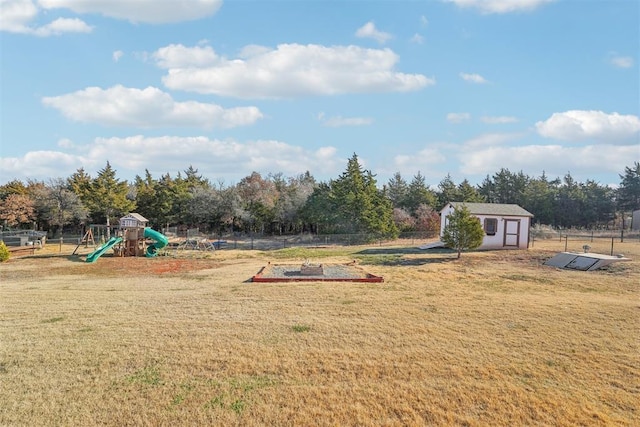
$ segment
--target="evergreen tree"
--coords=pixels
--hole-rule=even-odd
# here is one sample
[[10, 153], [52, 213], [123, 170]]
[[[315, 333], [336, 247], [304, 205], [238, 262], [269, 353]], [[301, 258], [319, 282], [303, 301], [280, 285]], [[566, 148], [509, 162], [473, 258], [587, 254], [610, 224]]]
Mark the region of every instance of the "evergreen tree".
[[459, 205], [454, 208], [452, 213], [447, 216], [447, 223], [443, 231], [442, 240], [447, 246], [457, 251], [457, 258], [460, 258], [462, 251], [477, 248], [482, 244], [484, 236], [484, 231], [479, 219], [471, 214], [468, 208], [463, 205]]
[[332, 205], [338, 210], [338, 223], [345, 232], [356, 233], [367, 233], [382, 236], [397, 236], [397, 229], [393, 221], [393, 207], [387, 196], [377, 189], [374, 175], [369, 171], [365, 171], [361, 166], [355, 152], [348, 162], [346, 171], [341, 174], [339, 178], [330, 182]]
[[329, 184], [325, 183], [319, 183], [314, 189], [312, 193], [306, 201], [304, 205], [300, 210], [301, 217], [306, 223], [310, 224], [312, 229], [317, 233], [334, 233], [340, 231], [338, 210], [335, 201], [331, 194], [331, 188]]
[[438, 189], [437, 193], [438, 203], [437, 209], [440, 210], [449, 202], [462, 201], [457, 187], [450, 174], [446, 174], [448, 175], [438, 184]]
[[552, 181], [548, 180], [544, 171], [539, 178], [531, 179], [524, 193], [524, 199], [522, 207], [533, 214], [536, 222], [540, 224], [545, 224], [552, 225], [556, 223], [556, 201], [560, 180], [556, 179]]
[[523, 205], [525, 190], [529, 182], [529, 177], [521, 171], [517, 174], [509, 171], [508, 169], [503, 168], [493, 176], [491, 189], [492, 189], [492, 196], [486, 199], [494, 203], [516, 204]]
[[393, 207], [391, 202], [384, 191], [378, 190], [376, 183], [375, 176], [368, 170], [365, 177], [366, 186], [365, 191], [370, 195], [372, 202], [370, 210], [365, 212], [366, 222], [366, 232], [381, 237], [389, 238], [398, 236], [398, 230], [393, 219]]
[[356, 233], [365, 231], [364, 212], [371, 210], [372, 202], [371, 195], [365, 192], [366, 184], [365, 185], [364, 171], [359, 162], [356, 153], [348, 160], [347, 169], [337, 179], [330, 182], [332, 202], [339, 212], [339, 225], [346, 233]]
[[617, 201], [618, 209], [623, 212], [629, 212], [640, 209], [640, 162], [634, 162], [633, 167], [625, 167], [624, 175], [619, 175], [621, 179], [620, 185], [617, 191]]
[[603, 186], [592, 180], [588, 180], [583, 184], [581, 184], [581, 188], [583, 204], [579, 217], [580, 221], [579, 225], [591, 228], [607, 224], [615, 219], [615, 215], [616, 209], [613, 195], [615, 191], [607, 186]]
[[457, 192], [461, 200], [460, 201], [472, 203], [481, 203], [485, 201], [484, 197], [480, 194], [476, 188], [471, 185], [467, 179], [465, 179], [457, 186]]
[[496, 203], [496, 193], [495, 184], [490, 176], [486, 174], [486, 176], [482, 182], [478, 187], [478, 192], [484, 200], [488, 203]]
[[106, 221], [107, 229], [107, 237], [111, 236], [109, 228], [111, 221], [116, 219], [121, 215], [131, 212], [135, 207], [135, 201], [131, 200], [127, 197], [129, 193], [129, 189], [127, 181], [122, 181], [116, 178], [116, 172], [111, 166], [108, 161], [106, 166], [99, 171], [95, 179], [91, 181], [89, 192], [82, 201], [96, 219], [102, 218]]
[[563, 182], [559, 189], [558, 194], [556, 207], [557, 213], [557, 225], [568, 228], [579, 224], [578, 218], [584, 206], [584, 195], [581, 186], [574, 179], [569, 172], [564, 177]]
[[84, 168], [80, 168], [67, 179], [67, 183], [71, 190], [86, 204], [90, 197], [92, 177], [85, 172]]
[[8, 195], [14, 194], [27, 195], [27, 188], [22, 181], [17, 180], [13, 180], [1, 186], [0, 187], [0, 201], [5, 200]]
[[202, 175], [198, 173], [198, 169], [193, 168], [191, 164], [184, 172], [185, 176], [183, 179], [190, 191], [197, 187], [204, 188], [210, 188], [211, 186], [208, 179], [202, 177]]
[[155, 210], [156, 197], [155, 188], [156, 184], [150, 172], [146, 169], [144, 178], [136, 175], [134, 182], [136, 197], [137, 212], [147, 219], [153, 225], [158, 225], [157, 216], [154, 214]]
[[406, 208], [415, 218], [418, 208], [422, 205], [430, 206], [434, 207], [437, 203], [437, 196], [432, 190], [428, 188], [425, 178], [424, 178], [419, 171], [413, 178], [408, 188], [405, 202], [402, 207]]
[[396, 172], [393, 176], [388, 182], [386, 188], [386, 193], [394, 208], [403, 208], [407, 206], [405, 204], [408, 193], [408, 185], [406, 181], [401, 176], [400, 172]]

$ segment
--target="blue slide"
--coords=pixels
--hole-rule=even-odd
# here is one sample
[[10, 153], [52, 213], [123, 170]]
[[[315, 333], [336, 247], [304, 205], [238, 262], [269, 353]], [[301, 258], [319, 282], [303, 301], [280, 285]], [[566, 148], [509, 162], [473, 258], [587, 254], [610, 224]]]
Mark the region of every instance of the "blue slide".
[[162, 234], [148, 227], [144, 228], [144, 237], [149, 238], [156, 241], [148, 246], [146, 250], [146, 257], [152, 257], [157, 256], [158, 250], [164, 248], [168, 243], [168, 238]]
[[118, 243], [122, 242], [123, 239], [120, 237], [111, 237], [107, 242], [100, 246], [93, 252], [86, 256], [86, 262], [93, 263], [108, 250]]

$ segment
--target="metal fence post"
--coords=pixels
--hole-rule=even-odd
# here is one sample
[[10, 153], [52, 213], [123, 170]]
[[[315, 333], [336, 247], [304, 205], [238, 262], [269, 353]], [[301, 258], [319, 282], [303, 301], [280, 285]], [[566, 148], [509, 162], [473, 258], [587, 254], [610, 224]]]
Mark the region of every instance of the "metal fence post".
[[614, 239], [616, 238], [612, 237], [611, 242], [611, 250], [610, 255], [613, 256], [614, 248]]

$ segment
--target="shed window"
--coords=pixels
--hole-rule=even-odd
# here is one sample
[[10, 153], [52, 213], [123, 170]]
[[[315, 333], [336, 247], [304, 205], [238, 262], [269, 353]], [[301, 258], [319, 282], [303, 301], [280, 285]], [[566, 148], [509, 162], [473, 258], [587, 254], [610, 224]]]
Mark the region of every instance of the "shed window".
[[497, 226], [498, 222], [496, 218], [485, 218], [484, 221], [484, 230], [487, 235], [495, 235], [497, 231]]

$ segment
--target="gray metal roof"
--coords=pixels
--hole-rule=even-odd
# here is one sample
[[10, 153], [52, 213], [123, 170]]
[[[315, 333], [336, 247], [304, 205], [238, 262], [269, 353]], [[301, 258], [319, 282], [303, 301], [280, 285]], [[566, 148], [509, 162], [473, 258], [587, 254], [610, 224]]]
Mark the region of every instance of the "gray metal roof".
[[507, 204], [485, 203], [450, 202], [447, 204], [454, 207], [463, 205], [467, 207], [472, 215], [491, 215], [514, 216], [524, 216], [531, 217], [535, 216], [523, 208], [516, 204]]

